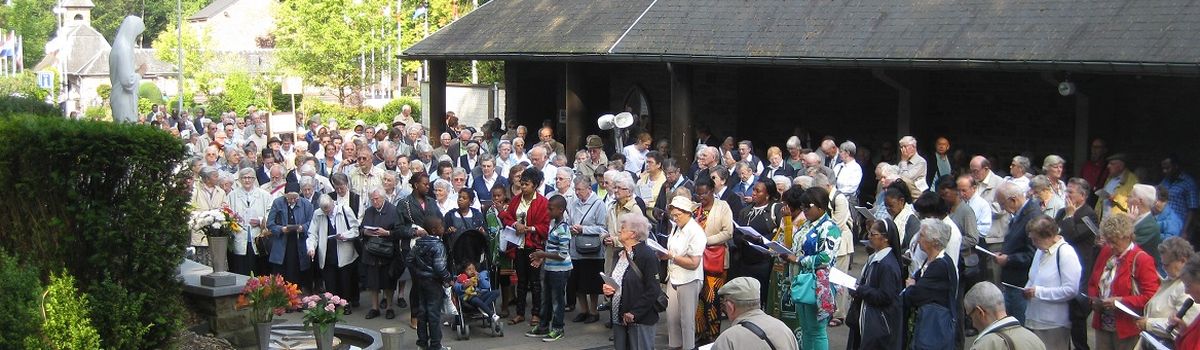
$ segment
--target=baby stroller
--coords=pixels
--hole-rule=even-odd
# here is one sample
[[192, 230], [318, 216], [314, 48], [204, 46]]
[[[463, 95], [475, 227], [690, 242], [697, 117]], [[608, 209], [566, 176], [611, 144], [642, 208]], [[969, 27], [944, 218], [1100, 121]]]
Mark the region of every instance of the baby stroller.
[[[480, 230], [469, 230], [452, 237], [450, 244], [450, 264], [458, 271], [462, 271], [468, 262], [474, 263], [481, 276], [485, 273], [490, 277], [489, 285], [485, 286], [487, 290], [498, 291], [499, 285], [496, 279], [497, 273], [493, 263], [496, 254], [487, 235]], [[503, 337], [503, 323], [495, 315], [495, 302], [491, 301], [492, 314], [485, 315], [483, 311], [468, 304], [465, 295], [461, 292], [456, 290], [453, 294], [454, 299], [458, 306], [459, 312], [452, 325], [456, 340], [466, 340], [470, 338], [470, 321], [478, 321], [477, 326], [489, 329], [492, 337]], [[480, 284], [485, 283], [481, 279]]]

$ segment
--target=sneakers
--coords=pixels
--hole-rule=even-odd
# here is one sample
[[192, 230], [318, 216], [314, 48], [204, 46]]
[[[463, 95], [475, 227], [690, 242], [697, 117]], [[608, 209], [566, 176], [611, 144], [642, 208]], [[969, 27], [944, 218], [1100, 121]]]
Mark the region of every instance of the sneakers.
[[544, 342], [553, 342], [562, 339], [564, 336], [564, 332], [561, 330], [552, 330], [541, 340]]
[[533, 329], [525, 333], [525, 337], [538, 338], [545, 338], [551, 332], [547, 329], [540, 328], [535, 326]]

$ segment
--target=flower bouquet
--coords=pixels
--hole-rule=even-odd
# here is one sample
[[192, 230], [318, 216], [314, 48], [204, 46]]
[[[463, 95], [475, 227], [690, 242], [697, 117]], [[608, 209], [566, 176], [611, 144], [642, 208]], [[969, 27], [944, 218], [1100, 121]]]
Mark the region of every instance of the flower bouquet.
[[307, 296], [301, 300], [301, 304], [305, 309], [303, 318], [305, 327], [310, 327], [314, 332], [317, 343], [319, 349], [327, 349], [332, 347], [333, 331], [333, 325], [341, 320], [342, 310], [349, 302], [331, 293], [327, 292], [323, 294]]
[[253, 277], [249, 279], [237, 301], [237, 309], [250, 308], [252, 321], [256, 323], [268, 322], [272, 321], [274, 316], [281, 315], [289, 308], [297, 308], [301, 306], [300, 293], [299, 287], [295, 284], [286, 282], [281, 275], [274, 275]]
[[189, 226], [193, 232], [197, 232], [202, 233], [204, 237], [229, 237], [235, 232], [242, 231], [241, 220], [239, 215], [226, 206], [225, 208], [203, 211], [194, 212], [189, 221]]

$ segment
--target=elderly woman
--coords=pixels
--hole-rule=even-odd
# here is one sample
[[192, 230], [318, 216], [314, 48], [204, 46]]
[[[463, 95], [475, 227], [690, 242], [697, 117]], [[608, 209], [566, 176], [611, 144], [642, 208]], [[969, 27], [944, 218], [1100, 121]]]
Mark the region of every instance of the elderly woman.
[[[645, 208], [639, 207], [633, 192], [635, 184], [631, 176], [626, 172], [615, 170], [611, 170], [605, 173], [605, 179], [612, 179], [610, 196], [611, 200], [607, 205], [607, 218], [608, 234], [604, 239], [605, 245], [614, 248], [620, 248], [620, 241], [613, 236], [619, 231], [619, 219], [621, 215], [628, 213], [643, 213]], [[611, 271], [615, 258], [618, 249], [611, 249], [605, 260], [605, 271]]]
[[[1136, 321], [1138, 329], [1149, 332], [1161, 339], [1174, 339], [1176, 334], [1169, 334], [1165, 331], [1172, 324], [1171, 320], [1181, 308], [1183, 303], [1189, 298], [1185, 285], [1181, 280], [1181, 276], [1188, 261], [1197, 255], [1188, 241], [1178, 237], [1171, 237], [1164, 241], [1159, 247], [1166, 275], [1158, 290], [1145, 306], [1143, 318]], [[1184, 314], [1183, 321], [1188, 324], [1193, 323], [1200, 312], [1200, 308], [1192, 307]], [[1153, 349], [1144, 342], [1140, 342], [1134, 349]], [[1184, 329], [1176, 327], [1181, 331]]]
[[1018, 155], [1013, 157], [1010, 166], [1010, 172], [1011, 176], [1004, 178], [1009, 181], [1020, 185], [1028, 189], [1032, 175], [1028, 173], [1031, 169], [1031, 163], [1028, 157]]
[[1066, 185], [1063, 177], [1065, 165], [1065, 161], [1062, 157], [1052, 154], [1045, 157], [1043, 162], [1042, 169], [1044, 175], [1050, 180], [1052, 192], [1062, 203], [1066, 203]]
[[786, 146], [788, 153], [786, 163], [794, 169], [803, 169], [803, 161], [802, 157], [804, 153], [802, 144], [799, 138], [795, 136], [791, 136], [786, 142]]
[[1031, 197], [1036, 198], [1041, 207], [1041, 212], [1047, 216], [1054, 217], [1065, 208], [1065, 201], [1061, 198], [1055, 195], [1052, 181], [1046, 175], [1037, 175], [1030, 180], [1030, 193]]
[[792, 253], [782, 257], [790, 262], [791, 268], [801, 273], [810, 273], [815, 275], [816, 285], [816, 304], [801, 304], [797, 306], [797, 316], [800, 322], [800, 328], [796, 334], [802, 334], [800, 341], [802, 349], [828, 349], [829, 344], [826, 328], [834, 312], [834, 297], [828, 281], [828, 271], [834, 264], [837, 245], [841, 238], [842, 233], [830, 216], [831, 207], [828, 190], [820, 187], [814, 187], [804, 190], [792, 189], [785, 193], [783, 199], [790, 213], [803, 215], [807, 221], [793, 233]]
[[902, 349], [901, 331], [894, 329], [890, 325], [900, 325], [902, 318], [902, 308], [895, 296], [899, 295], [903, 285], [903, 273], [900, 267], [898, 254], [900, 250], [898, 230], [893, 222], [886, 220], [877, 220], [872, 222], [867, 235], [870, 248], [874, 251], [869, 257], [863, 269], [857, 287], [848, 291], [852, 299], [846, 322], [850, 329], [847, 350]]
[[[604, 244], [596, 244], [607, 232], [606, 220], [607, 214], [605, 205], [591, 189], [591, 179], [581, 176], [573, 178], [574, 196], [568, 200], [567, 219], [574, 240], [570, 252], [574, 269], [568, 281], [568, 297], [575, 296], [580, 311], [572, 322], [594, 323], [600, 319], [597, 308], [602, 281], [598, 274], [603, 271]], [[587, 246], [582, 245], [586, 242]]]
[[638, 193], [639, 197], [643, 200], [647, 207], [654, 208], [660, 193], [663, 189], [663, 185], [666, 181], [666, 175], [663, 167], [663, 163], [665, 155], [655, 151], [651, 151], [646, 154], [645, 159], [645, 170], [640, 176], [637, 182]]
[[246, 275], [256, 272], [262, 273], [266, 271], [256, 271], [256, 256], [260, 253], [254, 243], [254, 238], [258, 237], [266, 226], [266, 216], [272, 204], [272, 198], [268, 193], [257, 186], [257, 179], [254, 168], [244, 168], [238, 172], [238, 184], [229, 194], [226, 198], [230, 208], [244, 220], [242, 224], [243, 230], [234, 234], [231, 241], [233, 254], [230, 258], [231, 272]]
[[[958, 306], [956, 300], [958, 284], [958, 275], [956, 267], [951, 258], [945, 251], [951, 235], [950, 227], [940, 219], [928, 218], [921, 221], [917, 242], [926, 256], [925, 261], [914, 261], [913, 264], [920, 264], [920, 268], [905, 281], [906, 288], [901, 292], [901, 298], [908, 307], [908, 316], [905, 328], [911, 330], [906, 339], [908, 347], [920, 349], [947, 349], [953, 347], [955, 341], [953, 335], [929, 336], [938, 334], [929, 332], [950, 330], [953, 324], [923, 324], [935, 319], [925, 319], [920, 316], [926, 312], [937, 312], [936, 309], [943, 308], [949, 310], [949, 315], [956, 315]], [[925, 311], [928, 306], [933, 311]]]
[[750, 196], [752, 190], [751, 188], [756, 181], [757, 183], [757, 174], [754, 173], [754, 168], [751, 166], [749, 161], [745, 160], [735, 163], [734, 169], [734, 173], [737, 177], [736, 185], [732, 186], [732, 191], [737, 200], [743, 203], [749, 203], [751, 199]]
[[[318, 265], [325, 291], [346, 298], [352, 293], [360, 293], [358, 286], [353, 284], [352, 275], [358, 272], [349, 268], [358, 257], [353, 242], [358, 236], [359, 219], [348, 206], [339, 204], [329, 196], [319, 196], [318, 209], [314, 212], [312, 223], [309, 227], [306, 243], [309, 258], [314, 259]], [[349, 315], [353, 312], [349, 307], [344, 308], [344, 314]]]
[[667, 314], [668, 349], [692, 349], [696, 347], [695, 334], [697, 303], [704, 274], [701, 264], [702, 257], [705, 249], [706, 238], [704, 230], [692, 217], [692, 213], [695, 209], [695, 204], [688, 198], [678, 196], [673, 198], [669, 206], [669, 217], [675, 225], [668, 239], [667, 246], [667, 253], [659, 256], [667, 262], [667, 281], [666, 292], [669, 300]]
[[[1200, 322], [1195, 322], [1194, 318], [1191, 322], [1183, 321], [1173, 317], [1169, 320], [1181, 331], [1174, 344], [1176, 349], [1193, 349], [1200, 348]], [[1200, 299], [1200, 257], [1193, 257], [1184, 265], [1180, 278], [1184, 284], [1185, 293], [1194, 300]]]
[[645, 242], [649, 234], [649, 222], [641, 213], [625, 213], [618, 218], [619, 227], [617, 237], [622, 248], [618, 250], [617, 257], [611, 276], [617, 285], [604, 284], [602, 288], [604, 294], [612, 298], [611, 308], [615, 316], [613, 317], [614, 348], [618, 350], [653, 350], [658, 315], [654, 306], [661, 288], [656, 278], [657, 258], [654, 251]]
[[1100, 226], [1101, 235], [1105, 242], [1098, 255], [1088, 285], [1088, 291], [1094, 312], [1092, 326], [1095, 330], [1095, 342], [1099, 350], [1115, 349], [1120, 350], [1132, 349], [1139, 339], [1136, 318], [1116, 309], [1117, 302], [1135, 310], [1143, 310], [1148, 301], [1159, 289], [1160, 279], [1157, 273], [1153, 257], [1133, 242], [1134, 223], [1132, 217], [1123, 213], [1114, 213], [1105, 217]]
[[772, 178], [775, 176], [791, 177], [795, 175], [795, 169], [790, 165], [784, 162], [782, 151], [777, 146], [773, 146], [767, 149], [767, 163], [759, 177]]
[[[758, 235], [751, 234], [739, 229], [735, 231], [733, 237], [734, 247], [737, 253], [737, 263], [731, 265], [731, 278], [742, 277], [750, 277], [759, 281], [761, 285], [768, 285], [770, 277], [772, 258], [769, 253], [761, 248], [768, 242], [773, 240], [777, 229], [780, 224], [781, 212], [780, 195], [773, 183], [766, 181], [757, 181], [752, 184], [750, 194], [751, 202], [739, 212], [734, 221], [740, 225], [751, 227]], [[767, 288], [760, 288], [760, 301], [767, 301]]]
[[728, 204], [732, 212], [739, 212], [743, 204], [743, 199], [731, 188], [730, 179], [731, 175], [728, 168], [721, 166], [716, 166], [709, 172], [709, 180], [711, 180], [712, 188], [715, 198]]
[[442, 216], [456, 209], [457, 207], [455, 199], [451, 194], [454, 190], [452, 185], [449, 181], [442, 179], [438, 179], [433, 182], [433, 192], [434, 198], [437, 208], [438, 216]]
[[[729, 267], [729, 258], [726, 244], [733, 236], [733, 213], [726, 201], [715, 199], [712, 185], [706, 181], [701, 181], [695, 185], [695, 194], [700, 204], [693, 210], [692, 219], [705, 231], [706, 245], [702, 265], [704, 272], [704, 281], [701, 289], [696, 316], [697, 342], [702, 344], [714, 341], [720, 333], [720, 306], [716, 299], [716, 293], [724, 284], [727, 279], [726, 271]], [[713, 172], [713, 178], [718, 173], [724, 173], [724, 170]]]
[[1079, 292], [1082, 267], [1075, 249], [1068, 244], [1059, 233], [1059, 226], [1050, 216], [1038, 215], [1029, 221], [1026, 228], [1029, 238], [1037, 249], [1033, 259], [1036, 263], [1030, 268], [1028, 281], [1024, 287], [1024, 297], [1029, 300], [1025, 316], [1025, 326], [1040, 338], [1048, 349], [1058, 349], [1069, 350], [1071, 342], [1071, 324], [1069, 318], [1069, 305]]

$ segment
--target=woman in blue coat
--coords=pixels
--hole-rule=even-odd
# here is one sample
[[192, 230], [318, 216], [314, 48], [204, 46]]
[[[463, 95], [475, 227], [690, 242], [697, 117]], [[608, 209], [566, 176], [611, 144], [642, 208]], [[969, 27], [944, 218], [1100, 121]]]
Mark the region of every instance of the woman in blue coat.
[[896, 297], [903, 287], [903, 278], [897, 253], [901, 251], [898, 230], [891, 220], [877, 220], [871, 225], [868, 236], [868, 243], [874, 252], [870, 255], [855, 289], [849, 291], [852, 300], [846, 322], [850, 329], [850, 335], [847, 345], [847, 350], [870, 349], [902, 349], [901, 339], [902, 307]]

